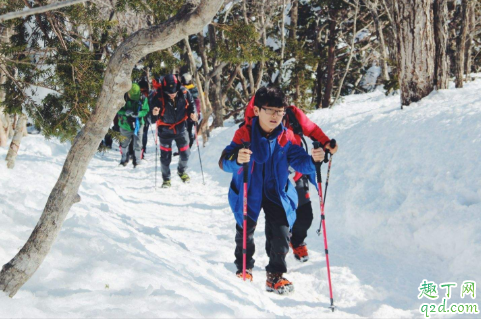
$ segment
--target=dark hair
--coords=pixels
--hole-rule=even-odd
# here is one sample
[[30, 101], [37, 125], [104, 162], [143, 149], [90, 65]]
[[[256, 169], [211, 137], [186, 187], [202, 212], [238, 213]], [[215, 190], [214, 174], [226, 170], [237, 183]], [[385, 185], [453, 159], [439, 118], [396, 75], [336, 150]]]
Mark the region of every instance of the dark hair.
[[262, 87], [255, 93], [254, 106], [260, 107], [268, 106], [280, 108], [283, 107], [288, 107], [288, 100], [286, 96], [279, 87]]

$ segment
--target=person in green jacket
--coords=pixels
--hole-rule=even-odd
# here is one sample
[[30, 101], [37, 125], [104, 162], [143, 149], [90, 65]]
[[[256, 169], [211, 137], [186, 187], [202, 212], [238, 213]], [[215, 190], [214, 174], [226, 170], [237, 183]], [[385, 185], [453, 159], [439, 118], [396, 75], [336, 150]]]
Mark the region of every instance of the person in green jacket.
[[145, 122], [144, 118], [149, 114], [149, 108], [148, 99], [144, 97], [141, 93], [140, 87], [137, 83], [133, 83], [130, 91], [125, 95], [126, 103], [118, 112], [120, 131], [121, 135], [125, 138], [121, 142], [121, 153], [122, 155], [120, 165], [126, 166], [128, 163], [128, 149], [131, 141], [133, 138], [134, 150], [134, 159], [133, 163], [134, 167], [141, 164], [142, 153], [141, 155], [143, 128]]

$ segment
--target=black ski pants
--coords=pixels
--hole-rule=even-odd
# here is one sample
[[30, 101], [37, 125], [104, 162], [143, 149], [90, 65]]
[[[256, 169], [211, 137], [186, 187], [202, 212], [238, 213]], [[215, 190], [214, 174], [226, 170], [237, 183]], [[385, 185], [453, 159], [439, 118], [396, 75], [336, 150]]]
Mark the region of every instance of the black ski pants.
[[[248, 217], [247, 220], [247, 239], [246, 244], [247, 248], [246, 253], [246, 269], [252, 269], [254, 266], [255, 260], [253, 256], [255, 252], [254, 233], [257, 225], [258, 224]], [[243, 229], [236, 222], [236, 230], [235, 241], [236, 245], [235, 252], [235, 256], [236, 258], [234, 262], [238, 270], [242, 271], [243, 267]]]
[[144, 129], [143, 130], [142, 147], [142, 152], [145, 153], [146, 153], [146, 148], [148, 140], [149, 130], [150, 125], [148, 121], [145, 121]]
[[173, 133], [172, 131], [168, 130], [165, 132], [161, 131], [159, 135], [160, 139], [161, 159], [161, 168], [162, 176], [163, 180], [171, 180], [170, 164], [172, 159], [172, 143], [175, 139], [175, 141], [179, 150], [180, 156], [177, 169], [180, 174], [184, 173], [188, 166], [187, 166], [190, 153], [188, 135], [187, 131], [185, 129], [177, 133]]
[[304, 241], [307, 236], [307, 230], [311, 227], [313, 219], [313, 212], [311, 203], [310, 201], [297, 208], [296, 213], [296, 220], [293, 226], [292, 230], [291, 243], [294, 248], [298, 247], [305, 244]]
[[[283, 273], [287, 272], [287, 267], [285, 259], [289, 249], [289, 240], [290, 234], [286, 214], [282, 206], [276, 204], [269, 200], [264, 195], [262, 205], [265, 215], [266, 252], [269, 257], [269, 262], [266, 267], [266, 271], [276, 273]], [[254, 234], [256, 223], [248, 217], [247, 234], [247, 246], [246, 259], [247, 269], [253, 268], [255, 260], [252, 257], [255, 251]], [[235, 263], [239, 271], [242, 270], [243, 260], [243, 256], [242, 252], [243, 246], [243, 231], [241, 227], [236, 224], [236, 236]]]

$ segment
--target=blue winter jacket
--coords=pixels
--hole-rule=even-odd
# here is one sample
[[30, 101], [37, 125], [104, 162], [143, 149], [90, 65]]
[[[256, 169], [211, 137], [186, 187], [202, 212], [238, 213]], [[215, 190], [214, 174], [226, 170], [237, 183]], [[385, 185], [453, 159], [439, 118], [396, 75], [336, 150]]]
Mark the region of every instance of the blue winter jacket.
[[277, 127], [268, 138], [262, 136], [257, 117], [253, 119], [252, 126], [243, 126], [237, 130], [231, 143], [224, 150], [219, 164], [224, 171], [233, 173], [228, 196], [230, 206], [235, 216], [238, 225], [242, 227], [243, 223], [243, 167], [237, 163], [237, 151], [244, 146], [241, 142], [251, 142], [250, 150], [253, 152], [249, 163], [248, 186], [248, 215], [252, 220], [257, 221], [262, 206], [263, 191], [269, 200], [284, 208], [289, 226], [292, 227], [296, 219], [296, 210], [298, 202], [297, 193], [294, 186], [288, 179], [289, 173], [288, 169], [289, 165], [299, 172], [305, 174], [315, 174], [315, 166], [311, 156], [300, 146], [299, 140], [295, 138], [294, 133], [286, 128], [282, 124]]

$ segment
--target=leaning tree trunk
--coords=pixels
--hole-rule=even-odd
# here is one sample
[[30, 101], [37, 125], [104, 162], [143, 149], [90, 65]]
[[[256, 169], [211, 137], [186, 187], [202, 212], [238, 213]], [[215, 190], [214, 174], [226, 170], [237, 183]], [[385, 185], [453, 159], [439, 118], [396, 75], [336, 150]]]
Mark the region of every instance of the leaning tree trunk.
[[434, 19], [434, 31], [436, 55], [435, 58], [435, 74], [434, 83], [438, 89], [447, 89], [449, 80], [449, 68], [447, 51], [448, 37], [448, 15], [447, 0], [435, 0], [433, 5]]
[[432, 92], [434, 88], [434, 74], [435, 46], [433, 28], [433, 16], [431, 0], [412, 0], [410, 1], [394, 1], [393, 8], [393, 14], [398, 31], [398, 53], [399, 79], [401, 91], [401, 107], [418, 101]]
[[468, 9], [470, 0], [462, 0], [462, 4], [460, 22], [460, 31], [456, 40], [456, 55], [455, 64], [456, 62], [455, 71], [455, 84], [456, 88], [463, 88], [463, 80], [465, 64], [464, 65], [466, 44], [467, 33], [469, 28], [468, 13]]
[[0, 276], [0, 289], [13, 297], [22, 286], [36, 271], [50, 250], [72, 205], [80, 200], [78, 190], [90, 161], [96, 152], [100, 142], [105, 135], [115, 115], [122, 105], [123, 99], [123, 92], [127, 92], [131, 86], [131, 75], [133, 67], [143, 57], [149, 53], [161, 50], [170, 47], [190, 34], [200, 32], [206, 24], [210, 22], [222, 4], [223, 0], [204, 0], [198, 1], [188, 0], [176, 16], [159, 25], [137, 31], [126, 39], [115, 51], [111, 58], [107, 67], [101, 92], [95, 108], [88, 122], [76, 137], [68, 154], [60, 176], [49, 197], [42, 215], [39, 221], [27, 242], [13, 259], [3, 266]]
[[17, 121], [15, 128], [15, 132], [11, 142], [9, 150], [6, 157], [7, 165], [8, 169], [13, 169], [15, 165], [16, 158], [20, 147], [21, 140], [24, 135], [25, 130], [26, 126], [27, 116], [23, 114], [22, 114]]

